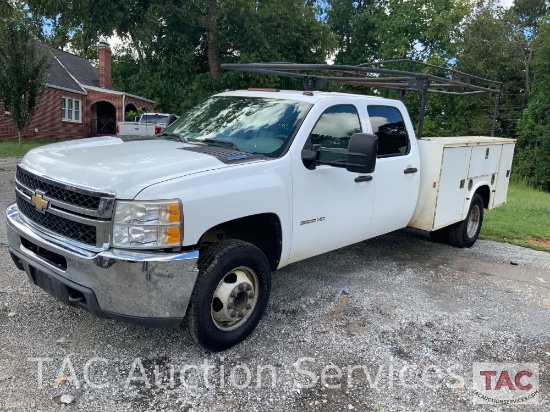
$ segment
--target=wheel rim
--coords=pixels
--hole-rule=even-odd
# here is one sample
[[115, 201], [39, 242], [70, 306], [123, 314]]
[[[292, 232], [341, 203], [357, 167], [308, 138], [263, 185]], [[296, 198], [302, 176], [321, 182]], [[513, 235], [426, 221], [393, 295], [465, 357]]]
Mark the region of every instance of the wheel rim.
[[469, 215], [467, 225], [467, 234], [470, 239], [475, 237], [477, 233], [480, 223], [481, 211], [479, 205], [475, 204], [472, 208]]
[[216, 288], [212, 297], [211, 308], [211, 313], [212, 319], [217, 328], [226, 331], [230, 331], [236, 329], [246, 322], [256, 306], [259, 282], [256, 273], [251, 269], [247, 267], [238, 267], [225, 275]]

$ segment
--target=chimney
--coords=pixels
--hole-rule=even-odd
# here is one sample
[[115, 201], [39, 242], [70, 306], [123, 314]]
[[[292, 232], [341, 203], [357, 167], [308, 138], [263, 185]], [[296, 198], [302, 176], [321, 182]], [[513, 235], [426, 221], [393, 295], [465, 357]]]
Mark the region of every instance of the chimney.
[[103, 88], [112, 89], [111, 80], [111, 50], [110, 45], [106, 42], [101, 41], [98, 45], [99, 71], [99, 86]]

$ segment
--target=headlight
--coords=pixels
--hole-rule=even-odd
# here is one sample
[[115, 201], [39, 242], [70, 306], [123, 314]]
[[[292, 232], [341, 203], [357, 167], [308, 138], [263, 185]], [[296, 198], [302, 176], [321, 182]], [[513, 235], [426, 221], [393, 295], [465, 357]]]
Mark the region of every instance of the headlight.
[[182, 231], [182, 205], [180, 200], [172, 200], [168, 201], [117, 201], [115, 208], [112, 245], [116, 247], [135, 248], [157, 248], [176, 247], [181, 245]]

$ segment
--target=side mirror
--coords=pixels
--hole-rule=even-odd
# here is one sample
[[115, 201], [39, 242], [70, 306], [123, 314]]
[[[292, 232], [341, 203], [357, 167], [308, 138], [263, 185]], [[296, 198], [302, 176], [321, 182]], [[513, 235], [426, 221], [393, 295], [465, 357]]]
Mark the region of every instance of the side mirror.
[[321, 148], [321, 146], [317, 144], [310, 144], [303, 149], [301, 153], [302, 160], [304, 164], [308, 169], [313, 170], [315, 169], [315, 164], [319, 159]]
[[374, 172], [377, 158], [378, 142], [378, 137], [373, 134], [357, 133], [352, 135], [349, 142], [347, 155], [346, 168], [349, 172], [360, 173], [370, 173]]

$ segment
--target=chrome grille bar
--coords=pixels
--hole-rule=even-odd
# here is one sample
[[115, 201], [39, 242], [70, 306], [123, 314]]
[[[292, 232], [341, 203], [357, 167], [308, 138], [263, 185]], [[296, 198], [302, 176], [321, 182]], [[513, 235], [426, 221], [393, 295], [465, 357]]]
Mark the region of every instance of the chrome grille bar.
[[26, 195], [31, 196], [38, 191], [43, 194], [45, 200], [58, 208], [84, 215], [99, 218], [108, 218], [112, 217], [115, 198], [114, 193], [104, 193], [96, 191], [93, 189], [82, 188], [41, 176], [35, 174], [18, 165], [16, 176], [16, 186]]

